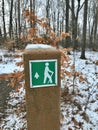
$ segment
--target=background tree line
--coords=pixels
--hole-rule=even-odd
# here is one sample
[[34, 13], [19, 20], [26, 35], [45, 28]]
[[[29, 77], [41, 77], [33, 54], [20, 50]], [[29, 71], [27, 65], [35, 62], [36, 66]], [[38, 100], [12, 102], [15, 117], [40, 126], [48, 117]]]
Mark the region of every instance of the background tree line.
[[[0, 28], [0, 37], [5, 38], [3, 39], [9, 38], [15, 41], [17, 46], [19, 47], [22, 45], [20, 41], [21, 37], [21, 35], [26, 35], [29, 27], [33, 27], [35, 26], [34, 22], [30, 22], [30, 23], [27, 22], [23, 13], [24, 10], [29, 9], [30, 12], [34, 12], [36, 16], [40, 18], [43, 17], [48, 19], [48, 20], [47, 24], [52, 27], [54, 32], [56, 32], [58, 36], [63, 32], [70, 32], [71, 34], [70, 36], [65, 39], [61, 40], [59, 44], [64, 47], [72, 47], [75, 49], [80, 49], [81, 47], [81, 58], [85, 58], [85, 49], [86, 47], [94, 50], [98, 48], [98, 0], [42, 0], [9, 0], [1, 0], [0, 3], [0, 19], [1, 23]], [[39, 29], [38, 35], [42, 35], [44, 33], [48, 33], [46, 32], [45, 32], [41, 29]]]

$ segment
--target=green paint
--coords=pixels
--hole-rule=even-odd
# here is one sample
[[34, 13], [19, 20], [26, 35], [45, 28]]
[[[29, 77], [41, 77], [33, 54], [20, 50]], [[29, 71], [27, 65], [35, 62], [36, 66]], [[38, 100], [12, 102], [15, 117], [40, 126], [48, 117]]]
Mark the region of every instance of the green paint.
[[30, 87], [33, 88], [38, 87], [42, 87], [46, 86], [44, 87], [53, 86], [57, 86], [57, 60], [55, 59], [51, 60], [51, 59], [49, 60], [31, 60], [29, 61], [30, 73]]

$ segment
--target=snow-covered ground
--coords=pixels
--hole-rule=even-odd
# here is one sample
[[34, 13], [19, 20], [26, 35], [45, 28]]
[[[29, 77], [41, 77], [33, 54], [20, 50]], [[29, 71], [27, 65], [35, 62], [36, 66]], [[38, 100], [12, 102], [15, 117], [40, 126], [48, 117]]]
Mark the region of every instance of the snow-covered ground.
[[8, 73], [6, 74], [8, 74], [13, 72], [14, 70], [19, 71], [23, 70], [24, 69], [16, 65], [16, 63], [22, 60], [22, 57], [16, 58], [14, 58], [14, 55], [18, 55], [16, 54], [20, 55], [23, 53], [21, 52], [9, 52], [6, 50], [1, 50], [0, 48], [0, 58], [2, 58], [2, 62], [0, 64], [0, 74]]
[[[87, 51], [86, 54], [87, 59], [85, 60], [80, 59], [80, 52], [76, 52], [75, 54], [75, 58], [71, 54], [70, 56], [72, 60], [70, 61], [74, 63], [74, 58], [75, 60], [75, 71], [80, 72], [80, 76], [75, 77], [74, 81], [73, 82], [73, 77], [66, 76], [64, 80], [62, 81], [61, 86], [61, 102], [60, 106], [61, 114], [60, 122], [61, 122], [60, 130], [98, 130], [98, 64], [95, 63], [98, 62], [98, 52], [95, 52]], [[7, 108], [6, 111], [5, 109], [6, 117], [1, 119], [0, 125], [0, 129], [3, 130], [27, 130], [26, 116], [25, 101], [25, 91], [23, 87], [21, 87], [17, 92], [14, 90], [11, 91], [9, 100], [7, 102]], [[2, 52], [3, 61], [0, 62], [0, 74], [13, 72], [15, 70], [22, 70], [21, 66], [20, 68], [16, 66], [16, 62], [21, 60], [21, 58], [18, 58], [14, 59], [12, 55], [14, 54], [12, 52], [9, 57], [3, 57], [6, 53], [6, 51], [2, 50], [0, 50], [0, 52]], [[68, 71], [72, 71], [68, 68], [67, 67]], [[84, 76], [84, 81], [83, 79]], [[73, 85], [74, 82], [74, 87]], [[74, 93], [73, 91], [74, 88]]]
[[[98, 64], [95, 63], [98, 62], [98, 52], [93, 52], [87, 51], [86, 54], [86, 58], [88, 59], [84, 60], [80, 59], [80, 52], [76, 52], [75, 54], [75, 58], [71, 55], [72, 60], [74, 63], [74, 58], [75, 60], [75, 70], [81, 73], [81, 74], [84, 78], [83, 82], [81, 79], [80, 81], [78, 80], [82, 78], [80, 77], [76, 77], [74, 83], [74, 88], [75, 92], [73, 93], [72, 94], [73, 85], [71, 85], [73, 81], [74, 80], [70, 78], [68, 81], [68, 77], [65, 77], [64, 83], [69, 87], [68, 90], [65, 89], [65, 91], [61, 99], [61, 125], [61, 130], [98, 130]], [[67, 95], [66, 92], [66, 90], [67, 91]]]

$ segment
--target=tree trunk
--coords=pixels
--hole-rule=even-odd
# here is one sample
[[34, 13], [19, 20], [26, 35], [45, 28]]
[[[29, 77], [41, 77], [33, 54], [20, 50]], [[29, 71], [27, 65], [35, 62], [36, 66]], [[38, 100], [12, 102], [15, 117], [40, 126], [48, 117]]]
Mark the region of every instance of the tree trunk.
[[78, 45], [78, 38], [77, 40], [78, 32], [78, 17], [79, 13], [82, 8], [84, 4], [84, 1], [80, 7], [80, 0], [77, 1], [78, 3], [77, 9], [75, 13], [75, 1], [73, 0], [71, 0], [72, 7], [71, 8], [69, 4], [69, 8], [70, 8], [72, 15], [72, 37], [73, 49], [77, 49]]
[[[57, 6], [58, 10], [57, 17], [57, 31], [60, 30], [60, 13], [59, 4], [59, 0], [57, 0]], [[58, 35], [59, 37], [59, 33], [58, 31]]]
[[0, 26], [0, 37], [2, 37], [2, 33], [1, 28]]
[[20, 19], [20, 0], [18, 0], [18, 27], [19, 39], [20, 37], [21, 32]]
[[94, 33], [94, 40], [93, 51], [96, 47], [96, 42], [97, 44], [96, 38], [97, 40], [97, 35], [98, 23], [98, 5], [96, 8], [95, 20]]
[[56, 29], [55, 23], [56, 19], [56, 16], [54, 11], [53, 16], [53, 30], [55, 33]]
[[33, 10], [35, 14], [35, 0], [33, 0]]
[[90, 37], [89, 38], [89, 43], [90, 45], [89, 46], [91, 50], [93, 47], [93, 38], [94, 30], [95, 22], [93, 18], [93, 23], [91, 27]]
[[[65, 30], [68, 34], [69, 30], [69, 0], [66, 0], [66, 23]], [[71, 43], [70, 38], [71, 37], [67, 37], [65, 40], [65, 47], [69, 47], [70, 45], [70, 41]]]
[[76, 49], [77, 47], [77, 39], [76, 41], [77, 35], [77, 25], [78, 19], [75, 15], [75, 4], [74, 6], [75, 1], [73, 0], [72, 1], [72, 11], [71, 9], [72, 13], [72, 37], [73, 49]]
[[12, 23], [13, 11], [13, 0], [11, 0], [11, 3], [10, 14], [9, 27], [9, 35], [11, 39], [12, 36]]
[[86, 59], [85, 54], [86, 41], [86, 37], [87, 23], [87, 14], [88, 4], [88, 0], [85, 0], [84, 13], [84, 17], [82, 18], [84, 18], [83, 22], [84, 20], [83, 25], [83, 33], [82, 42], [82, 46], [81, 57], [79, 58], [84, 59]]
[[[33, 11], [35, 15], [35, 0], [33, 0]], [[33, 28], [35, 28], [36, 24], [35, 19], [33, 22]]]
[[66, 32], [70, 31], [69, 30], [69, 0], [66, 0]]
[[4, 36], [6, 39], [6, 32], [5, 19], [5, 11], [4, 4], [4, 0], [2, 0], [2, 11], [3, 17], [2, 15], [3, 22], [3, 26]]
[[[32, 9], [32, 4], [33, 6], [32, 1], [33, 0], [30, 0], [30, 12], [31, 14], [33, 10]], [[32, 20], [31, 18], [30, 21], [30, 27], [33, 27]]]
[[[49, 14], [50, 8], [50, 0], [47, 0], [46, 7], [46, 17], [48, 20], [48, 24], [50, 27], [50, 12]], [[48, 30], [46, 30], [46, 35], [48, 32]]]
[[17, 31], [18, 33], [17, 24], [17, 2], [15, 2], [15, 39], [17, 49], [18, 47], [18, 36]]

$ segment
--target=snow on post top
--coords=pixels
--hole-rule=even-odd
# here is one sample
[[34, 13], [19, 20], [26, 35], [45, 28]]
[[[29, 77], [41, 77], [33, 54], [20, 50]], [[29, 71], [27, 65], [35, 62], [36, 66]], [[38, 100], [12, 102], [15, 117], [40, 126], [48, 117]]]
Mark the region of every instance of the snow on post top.
[[25, 49], [27, 50], [30, 49], [42, 49], [40, 48], [46, 49], [51, 48], [49, 49], [53, 49], [55, 48], [49, 45], [41, 44], [28, 44]]

